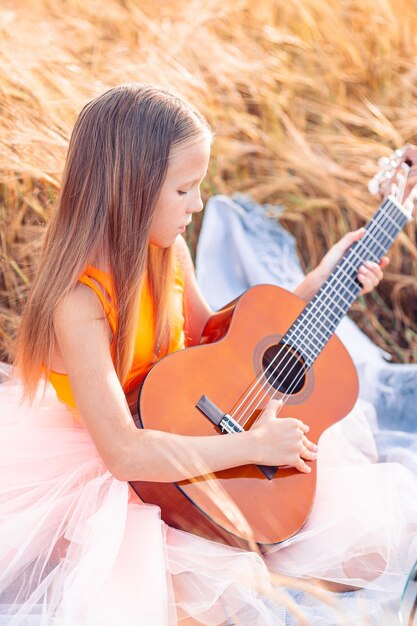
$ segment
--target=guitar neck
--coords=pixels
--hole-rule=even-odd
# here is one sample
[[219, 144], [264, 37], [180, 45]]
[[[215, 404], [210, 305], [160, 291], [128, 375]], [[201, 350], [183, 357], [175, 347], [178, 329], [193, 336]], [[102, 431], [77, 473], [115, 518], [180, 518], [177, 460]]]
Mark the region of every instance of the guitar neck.
[[379, 263], [410, 218], [401, 206], [390, 196], [380, 206], [377, 212], [365, 227], [366, 233], [362, 238], [353, 244], [342, 258], [332, 273], [292, 325], [281, 341], [293, 347], [303, 355], [307, 368], [311, 367], [333, 334], [338, 325], [356, 299], [362, 287], [357, 279], [358, 269], [367, 259]]

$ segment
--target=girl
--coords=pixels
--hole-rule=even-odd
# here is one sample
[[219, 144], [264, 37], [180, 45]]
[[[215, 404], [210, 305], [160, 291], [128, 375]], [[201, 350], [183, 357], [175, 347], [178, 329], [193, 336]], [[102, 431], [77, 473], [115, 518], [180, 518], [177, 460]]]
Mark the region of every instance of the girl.
[[[317, 458], [317, 444], [308, 438], [309, 425], [290, 418], [276, 420], [277, 402], [272, 400], [257, 423], [247, 432], [230, 437], [189, 437], [135, 428], [125, 398], [161, 356], [197, 342], [211, 312], [197, 286], [190, 256], [181, 234], [202, 206], [199, 187], [207, 172], [212, 134], [202, 116], [178, 97], [150, 85], [130, 84], [111, 89], [83, 107], [71, 137], [60, 197], [46, 234], [40, 264], [25, 311], [18, 339], [14, 377], [0, 388], [1, 429], [0, 518], [0, 599], [9, 624], [21, 624], [28, 615], [40, 615], [40, 624], [114, 624], [155, 626], [180, 623], [222, 624], [233, 617], [234, 624], [277, 624], [277, 606], [255, 589], [262, 583], [268, 586], [268, 569], [288, 575], [320, 578], [336, 585], [355, 587], [373, 585], [384, 592], [400, 586], [411, 563], [410, 530], [417, 520], [416, 478], [400, 466], [374, 465], [375, 452], [369, 427], [360, 404], [342, 423], [329, 429], [320, 440], [318, 495], [310, 519], [299, 535], [281, 544], [264, 560], [258, 555], [228, 547], [167, 527], [160, 521], [158, 508], [137, 501], [126, 481], [177, 481], [201, 474], [201, 463], [210, 472], [249, 463], [292, 466], [304, 473]], [[308, 302], [348, 247], [363, 234], [361, 230], [345, 236], [295, 291]], [[367, 262], [357, 276], [368, 293], [382, 278], [381, 267]]]

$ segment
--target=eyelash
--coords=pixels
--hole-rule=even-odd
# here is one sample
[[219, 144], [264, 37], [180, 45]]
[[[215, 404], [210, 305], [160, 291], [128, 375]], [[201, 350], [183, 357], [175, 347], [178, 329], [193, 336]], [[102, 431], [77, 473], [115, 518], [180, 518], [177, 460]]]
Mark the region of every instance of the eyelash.
[[181, 196], [185, 195], [188, 193], [185, 191], [178, 190], [177, 193]]

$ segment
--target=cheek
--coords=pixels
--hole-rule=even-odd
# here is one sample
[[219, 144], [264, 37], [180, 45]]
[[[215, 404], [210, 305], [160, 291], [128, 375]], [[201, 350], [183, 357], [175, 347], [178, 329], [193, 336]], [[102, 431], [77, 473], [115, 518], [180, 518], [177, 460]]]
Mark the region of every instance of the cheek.
[[166, 209], [166, 201], [163, 194], [162, 196], [162, 193], [158, 200], [158, 202], [155, 208], [155, 210], [152, 221], [152, 225], [160, 224], [160, 223], [164, 221], [165, 217]]
[[158, 214], [158, 222], [161, 226], [166, 225], [171, 225], [181, 220], [181, 216], [185, 211], [183, 207], [184, 202], [181, 198], [171, 195], [164, 204], [161, 204]]
[[173, 212], [171, 208], [172, 207], [166, 206], [160, 208], [159, 212], [155, 215], [156, 219], [156, 223], [160, 229], [164, 229], [164, 228], [168, 227], [173, 220]]
[[172, 207], [167, 204], [158, 203], [155, 213], [152, 220], [150, 232], [151, 232], [151, 237], [157, 238], [164, 237], [172, 231], [173, 225], [175, 222], [175, 211], [172, 210]]
[[183, 216], [186, 213], [185, 200], [177, 194], [177, 190], [166, 189], [162, 189], [155, 211], [152, 221], [151, 229], [156, 235], [155, 231], [162, 233], [168, 229], [171, 230], [174, 226], [178, 226], [183, 220]]

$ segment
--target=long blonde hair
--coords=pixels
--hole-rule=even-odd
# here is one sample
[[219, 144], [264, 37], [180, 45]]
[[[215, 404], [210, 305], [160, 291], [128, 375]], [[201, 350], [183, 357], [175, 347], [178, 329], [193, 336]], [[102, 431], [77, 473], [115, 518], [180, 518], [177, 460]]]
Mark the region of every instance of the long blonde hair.
[[23, 382], [25, 398], [32, 401], [41, 378], [49, 376], [54, 340], [53, 316], [55, 307], [74, 287], [87, 266], [97, 257], [108, 259], [117, 305], [117, 328], [113, 341], [113, 358], [118, 379], [123, 383], [132, 364], [135, 330], [143, 278], [146, 271], [155, 309], [155, 354], [161, 356], [167, 352], [170, 339], [169, 285], [173, 269], [173, 248], [161, 249], [149, 245], [149, 232], [159, 194], [166, 175], [170, 151], [179, 145], [198, 140], [211, 133], [210, 127], [203, 117], [180, 98], [155, 86], [132, 83], [112, 88], [90, 102], [82, 110], [75, 124], [70, 141], [59, 198], [45, 234], [39, 266], [22, 319], [17, 341], [15, 363]]

